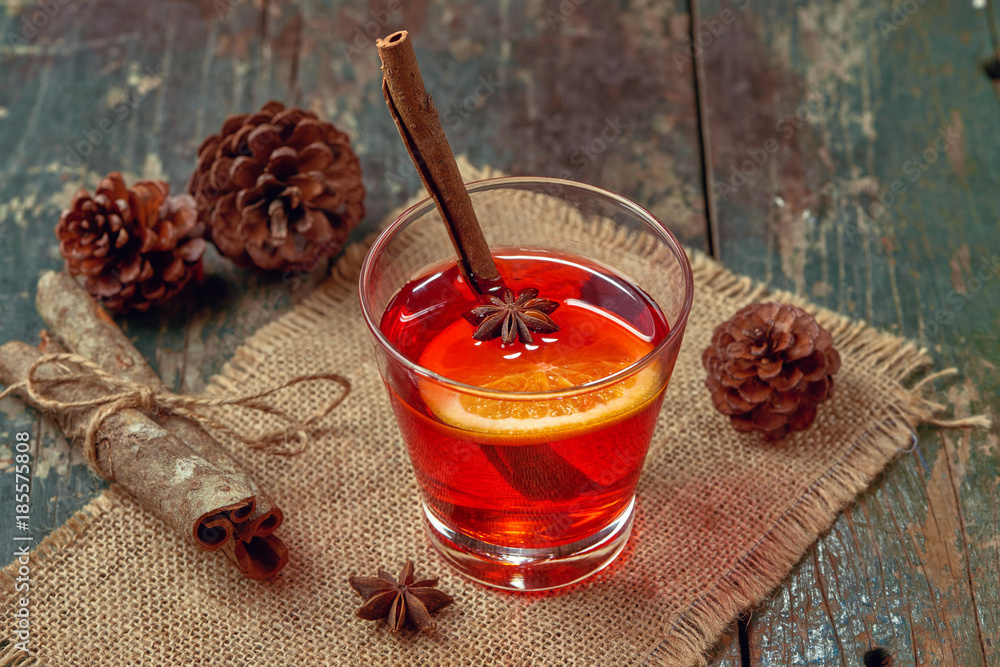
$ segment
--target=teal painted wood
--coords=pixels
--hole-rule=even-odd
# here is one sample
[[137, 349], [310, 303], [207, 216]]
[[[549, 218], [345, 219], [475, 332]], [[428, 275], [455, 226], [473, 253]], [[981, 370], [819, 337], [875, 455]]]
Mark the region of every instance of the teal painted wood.
[[[348, 131], [361, 158], [368, 192], [366, 221], [352, 236], [356, 240], [421, 188], [381, 98], [379, 61], [372, 38], [404, 27], [412, 31], [424, 76], [456, 153], [509, 173], [559, 176], [596, 184], [629, 196], [650, 209], [695, 248], [706, 246], [704, 206], [692, 78], [677, 76], [664, 54], [684, 41], [688, 8], [685, 2], [650, 3], [640, 0], [607, 3], [410, 1], [363, 4], [328, 0], [252, 3], [244, 1], [130, 3], [110, 1], [66, 3], [35, 33], [13, 39], [35, 5], [0, 6], [0, 238], [7, 261], [0, 263], [0, 340], [35, 340], [42, 325], [32, 304], [38, 273], [62, 266], [51, 230], [78, 187], [92, 188], [110, 170], [122, 171], [129, 183], [140, 177], [165, 179], [175, 193], [184, 191], [200, 139], [218, 130], [226, 115], [253, 110], [270, 99], [311, 108]], [[196, 393], [256, 328], [291, 308], [322, 277], [323, 268], [308, 278], [257, 275], [234, 267], [209, 249], [204, 281], [175, 302], [147, 315], [119, 318], [119, 323], [172, 387]], [[105, 487], [84, 468], [51, 424], [9, 399], [0, 404], [0, 466], [6, 480], [11, 470], [9, 446], [16, 431], [30, 431], [33, 445], [32, 533], [39, 541]], [[738, 644], [724, 638], [713, 665], [738, 665]], [[9, 544], [15, 527], [0, 520], [0, 544]], [[0, 510], [8, 517], [13, 504], [9, 494], [1, 493]]]
[[[997, 98], [979, 63], [991, 52], [985, 14], [968, 3], [791, 3], [699, 2], [703, 74], [718, 254], [728, 266], [807, 296], [824, 305], [918, 340], [933, 351], [938, 367], [957, 366], [962, 379], [935, 382], [939, 398], [952, 405], [956, 415], [997, 411], [1000, 355], [996, 333], [1000, 289], [1000, 200], [995, 196], [1000, 153], [996, 132]], [[996, 479], [1000, 457], [996, 427], [986, 434], [920, 430], [917, 448], [894, 463], [804, 559], [773, 598], [756, 611], [751, 627], [751, 665], [857, 665], [872, 647], [883, 646], [903, 665], [990, 665], [1000, 663]]]

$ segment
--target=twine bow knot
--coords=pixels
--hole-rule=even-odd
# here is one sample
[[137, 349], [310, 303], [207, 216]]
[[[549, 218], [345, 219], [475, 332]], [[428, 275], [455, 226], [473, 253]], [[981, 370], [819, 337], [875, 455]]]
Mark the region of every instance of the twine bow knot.
[[[339, 405], [350, 392], [350, 382], [339, 374], [323, 373], [296, 376], [280, 384], [259, 391], [232, 396], [214, 397], [177, 395], [163, 387], [134, 382], [108, 373], [87, 358], [73, 353], [44, 354], [31, 365], [24, 380], [9, 387], [0, 394], [0, 399], [21, 388], [43, 409], [61, 412], [92, 409], [93, 413], [84, 429], [83, 453], [88, 463], [97, 471], [96, 435], [102, 423], [111, 415], [126, 409], [136, 409], [154, 416], [164, 413], [178, 415], [194, 420], [204, 426], [224, 433], [251, 448], [282, 456], [294, 456], [303, 452], [307, 446], [312, 426]], [[322, 380], [338, 383], [344, 389], [337, 398], [304, 421], [260, 400], [281, 390], [298, 384]], [[247, 437], [205, 414], [202, 409], [222, 406], [237, 406], [273, 416], [285, 424], [283, 428]], [[98, 397], [76, 401], [62, 401], [49, 395], [53, 386], [67, 384], [86, 384], [98, 387], [103, 393]], [[39, 377], [44, 367], [59, 369], [49, 377]]]

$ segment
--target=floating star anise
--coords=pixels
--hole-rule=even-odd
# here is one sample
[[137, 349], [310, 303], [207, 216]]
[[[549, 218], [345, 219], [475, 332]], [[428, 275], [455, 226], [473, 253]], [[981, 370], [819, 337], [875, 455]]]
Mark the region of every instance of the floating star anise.
[[501, 298], [491, 295], [489, 299], [490, 303], [472, 309], [466, 318], [478, 327], [473, 336], [477, 340], [490, 340], [500, 335], [503, 344], [512, 344], [517, 338], [523, 343], [532, 343], [533, 339], [530, 332], [549, 333], [559, 331], [559, 328], [549, 316], [558, 306], [558, 302], [538, 297], [538, 290], [534, 288], [524, 288], [515, 296], [512, 290], [505, 288]]
[[438, 578], [415, 581], [413, 561], [407, 561], [397, 578], [379, 568], [379, 577], [349, 577], [350, 586], [366, 600], [365, 604], [356, 611], [357, 616], [366, 620], [386, 619], [391, 632], [396, 633], [402, 629], [407, 620], [421, 631], [434, 630], [435, 624], [429, 615], [453, 603], [453, 597], [435, 588]]

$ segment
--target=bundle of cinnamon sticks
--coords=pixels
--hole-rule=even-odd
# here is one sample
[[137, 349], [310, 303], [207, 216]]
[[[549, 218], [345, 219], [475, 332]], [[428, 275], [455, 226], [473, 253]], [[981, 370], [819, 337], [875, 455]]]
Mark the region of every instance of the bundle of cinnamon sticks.
[[[169, 526], [204, 551], [221, 551], [248, 579], [263, 580], [275, 577], [288, 561], [288, 550], [273, 533], [283, 521], [283, 513], [257, 484], [196, 420], [168, 411], [125, 408], [103, 416], [98, 425], [91, 423], [98, 406], [52, 410], [52, 401], [65, 405], [87, 403], [106, 390], [98, 383], [86, 381], [66, 367], [55, 363], [34, 368], [34, 379], [46, 383], [46, 400], [21, 387], [14, 391], [25, 401], [50, 414], [76, 446], [81, 446], [92, 428], [89, 462], [98, 474], [121, 485]], [[44, 355], [72, 352], [89, 360], [102, 371], [157, 392], [167, 392], [160, 378], [104, 310], [66, 273], [47, 272], [40, 278], [35, 305], [52, 333], [43, 332], [39, 348], [16, 340], [0, 346], [0, 382], [9, 387], [25, 381], [33, 365]]]

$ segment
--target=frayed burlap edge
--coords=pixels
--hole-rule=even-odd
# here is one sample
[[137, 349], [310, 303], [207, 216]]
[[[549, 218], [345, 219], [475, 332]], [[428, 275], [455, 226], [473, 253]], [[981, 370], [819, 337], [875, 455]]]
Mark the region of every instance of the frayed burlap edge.
[[[833, 467], [811, 485], [799, 500], [782, 515], [739, 562], [681, 616], [641, 664], [647, 665], [706, 664], [705, 654], [744, 609], [762, 602], [781, 582], [818, 537], [831, 527], [837, 516], [913, 439], [916, 426], [927, 422], [944, 427], [980, 427], [990, 425], [985, 416], [947, 421], [935, 417], [946, 407], [922, 396], [922, 390], [930, 380], [954, 373], [954, 369], [938, 372], [907, 388], [904, 383], [917, 373], [933, 365], [929, 353], [911, 342], [812, 304], [787, 292], [774, 291], [748, 277], [736, 275], [699, 252], [689, 252], [695, 283], [744, 304], [763, 299], [794, 303], [812, 313], [820, 324], [829, 330], [841, 355], [888, 377], [897, 385], [882, 414], [870, 416], [878, 424], [860, 437]], [[331, 305], [346, 299], [356, 299], [360, 266], [376, 234], [346, 248], [333, 268], [329, 279], [288, 313], [262, 327], [238, 349], [219, 374], [211, 379], [205, 393], [216, 394], [231, 390], [248, 371], [257, 355], [268, 355], [275, 344], [295, 341], [323, 320]], [[43, 540], [29, 558], [32, 569], [82, 537], [93, 522], [120, 503], [125, 492], [114, 484]], [[0, 649], [0, 667], [27, 667], [38, 662], [14, 647], [14, 638], [7, 638]], [[0, 588], [12, 594], [18, 565], [15, 560], [0, 572]], [[497, 174], [487, 172], [480, 177], [491, 177]]]
[[705, 653], [744, 610], [763, 601], [781, 582], [820, 535], [830, 528], [838, 515], [884, 468], [887, 462], [900, 453], [915, 438], [914, 431], [919, 424], [934, 420], [935, 409], [942, 407], [923, 398], [920, 392], [923, 382], [908, 388], [903, 383], [916, 373], [933, 365], [929, 354], [912, 343], [802, 300], [787, 292], [773, 291], [747, 277], [737, 276], [701, 254], [693, 254], [692, 266], [696, 282], [730, 298], [746, 303], [765, 300], [795, 303], [813, 314], [821, 325], [830, 331], [842, 356], [868, 365], [875, 371], [887, 375], [897, 386], [882, 415], [872, 415], [878, 425], [861, 436], [827, 472], [812, 484], [793, 506], [787, 509], [736, 565], [682, 615], [645, 661], [645, 665], [706, 664]]
[[816, 305], [784, 291], [772, 290], [748, 277], [736, 275], [700, 253], [690, 253], [695, 281], [725, 296], [746, 303], [765, 300], [793, 303], [810, 312], [832, 335], [840, 355], [886, 376], [897, 385], [882, 414], [871, 416], [878, 424], [860, 436], [834, 465], [814, 482], [792, 507], [788, 508], [735, 566], [681, 616], [643, 665], [706, 664], [705, 653], [744, 610], [762, 602], [784, 579], [807, 550], [832, 525], [841, 511], [857, 498], [890, 461], [916, 440], [915, 428], [921, 424], [935, 424], [942, 427], [990, 427], [991, 421], [982, 415], [948, 421], [937, 417], [947, 407], [923, 397], [922, 389], [933, 380], [958, 373], [955, 368], [932, 373], [908, 388], [905, 381], [934, 364], [927, 350], [908, 341]]

